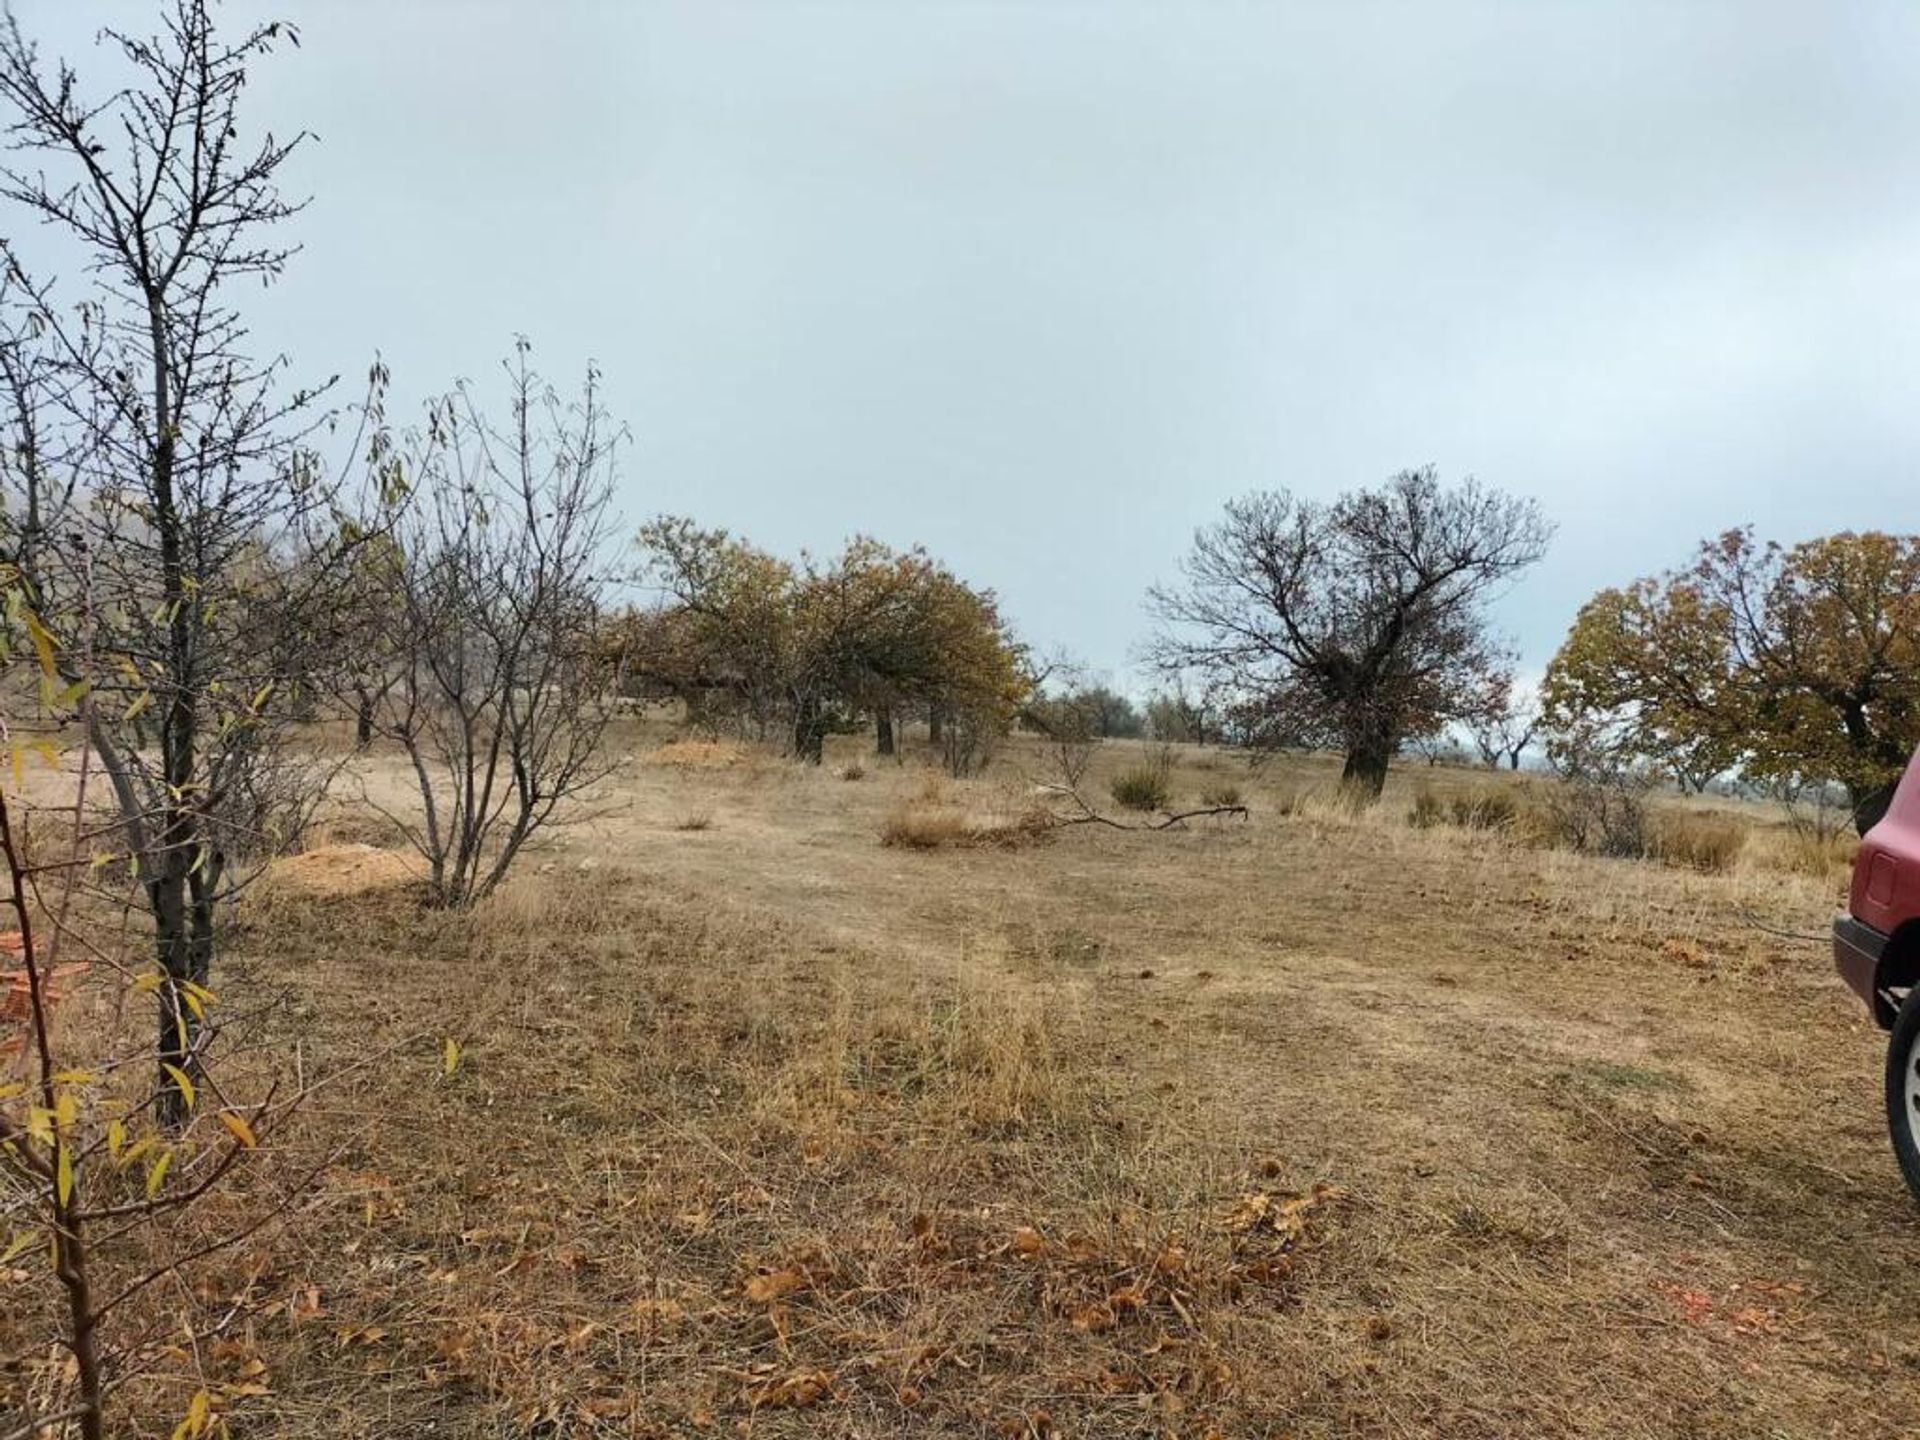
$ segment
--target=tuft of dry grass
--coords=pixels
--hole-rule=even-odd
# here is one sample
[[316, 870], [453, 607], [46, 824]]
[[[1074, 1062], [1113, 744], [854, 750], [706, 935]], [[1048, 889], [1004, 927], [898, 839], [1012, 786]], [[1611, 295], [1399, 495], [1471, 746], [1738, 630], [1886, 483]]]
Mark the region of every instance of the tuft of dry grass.
[[1749, 828], [1727, 817], [1686, 811], [1674, 808], [1657, 815], [1651, 828], [1650, 849], [1653, 857], [1671, 865], [1712, 873], [1726, 873], [1734, 868], [1747, 841]]
[[1776, 824], [1751, 830], [1742, 855], [1743, 862], [1755, 868], [1811, 877], [1826, 881], [1843, 883], [1850, 875], [1859, 845], [1859, 839], [1850, 833], [1823, 833]]
[[1109, 792], [1116, 803], [1128, 811], [1150, 812], [1168, 809], [1171, 802], [1172, 753], [1170, 747], [1162, 746], [1140, 763], [1132, 765], [1115, 775], [1109, 783]]
[[750, 748], [737, 742], [702, 738], [678, 738], [666, 742], [649, 751], [645, 758], [652, 764], [687, 769], [727, 769], [747, 763], [753, 758]]
[[[1597, 816], [1558, 792], [1552, 779], [1464, 786], [1443, 793], [1424, 781], [1416, 786], [1411, 806], [1402, 814], [1405, 825], [1419, 831], [1441, 826], [1502, 834], [1535, 848], [1583, 851], [1618, 859], [1654, 861], [1679, 868], [1719, 874], [1731, 872], [1739, 864], [1754, 830], [1753, 824], [1725, 813], [1695, 809], [1674, 802], [1653, 807], [1636, 799], [1626, 800], [1618, 814]], [[1783, 858], [1785, 868], [1800, 868], [1790, 850], [1776, 846], [1769, 854]], [[1807, 873], [1821, 873], [1817, 861]]]
[[1209, 782], [1200, 789], [1199, 794], [1200, 803], [1205, 806], [1227, 807], [1243, 804], [1241, 787], [1232, 781], [1216, 780]]
[[1515, 828], [1521, 812], [1521, 801], [1511, 787], [1481, 787], [1452, 796], [1449, 808], [1451, 822], [1458, 828], [1491, 831], [1508, 831]]
[[1054, 830], [1052, 819], [1041, 810], [1025, 810], [1013, 815], [976, 815], [950, 805], [913, 801], [895, 807], [883, 819], [880, 834], [883, 846], [919, 850], [989, 846], [1007, 848], [1036, 843]]
[[683, 814], [674, 824], [673, 829], [683, 832], [703, 832], [712, 828], [714, 823], [713, 812], [709, 809], [700, 809]]

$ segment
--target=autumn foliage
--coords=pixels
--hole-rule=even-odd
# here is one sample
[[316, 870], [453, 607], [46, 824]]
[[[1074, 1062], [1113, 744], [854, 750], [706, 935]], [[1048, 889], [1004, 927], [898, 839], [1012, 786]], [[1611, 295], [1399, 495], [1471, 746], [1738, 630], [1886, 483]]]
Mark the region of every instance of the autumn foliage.
[[1550, 724], [1562, 733], [1597, 730], [1622, 750], [1654, 761], [1695, 783], [1736, 766], [1750, 777], [1844, 785], [1862, 830], [1879, 817], [1903, 766], [1920, 740], [1920, 537], [1846, 532], [1788, 547], [1757, 540], [1751, 529], [1738, 529], [1703, 544], [1691, 566], [1602, 592], [1586, 604], [1548, 671], [1542, 694]]
[[617, 632], [616, 659], [627, 685], [683, 699], [696, 720], [733, 726], [760, 739], [784, 733], [797, 757], [819, 764], [826, 735], [870, 720], [883, 753], [892, 750], [895, 719], [913, 713], [928, 717], [950, 768], [962, 773], [978, 765], [1010, 726], [1030, 687], [1023, 648], [1013, 636], [991, 592], [968, 585], [920, 548], [898, 552], [868, 537], [855, 537], [830, 561], [781, 559], [721, 530], [702, 530], [688, 520], [668, 518], [647, 525], [639, 538], [665, 600], [655, 609], [630, 614]]

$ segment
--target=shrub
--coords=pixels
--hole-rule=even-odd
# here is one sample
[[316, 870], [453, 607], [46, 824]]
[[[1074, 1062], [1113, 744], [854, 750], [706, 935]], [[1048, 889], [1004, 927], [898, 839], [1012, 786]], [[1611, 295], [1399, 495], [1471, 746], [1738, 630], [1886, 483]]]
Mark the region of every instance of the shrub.
[[[1834, 876], [1850, 875], [1858, 847], [1858, 838], [1839, 834], [1821, 836], [1807, 831], [1783, 830], [1761, 851], [1774, 868], [1824, 879]], [[1751, 851], [1756, 848], [1750, 844], [1747, 848]]]
[[1590, 734], [1578, 732], [1556, 738], [1548, 748], [1560, 781], [1545, 787], [1539, 821], [1544, 843], [1588, 853], [1640, 859], [1652, 850], [1646, 796], [1654, 781], [1617, 748]]
[[883, 845], [901, 848], [931, 850], [961, 842], [966, 837], [968, 828], [965, 816], [957, 810], [908, 805], [897, 808], [888, 815], [882, 824], [881, 839]]
[[1154, 811], [1166, 808], [1171, 798], [1167, 775], [1159, 767], [1147, 765], [1129, 768], [1114, 778], [1109, 788], [1115, 802], [1124, 808], [1137, 811]]
[[696, 811], [683, 816], [674, 826], [676, 830], [693, 832], [709, 830], [714, 822], [710, 811]]
[[1651, 848], [1647, 809], [1642, 795], [1629, 788], [1582, 780], [1565, 782], [1548, 788], [1540, 815], [1543, 839], [1552, 846], [1611, 857], [1644, 858]]
[[1110, 784], [1110, 792], [1115, 802], [1126, 809], [1147, 812], [1167, 809], [1170, 803], [1173, 754], [1170, 746], [1161, 745], [1146, 760], [1120, 773]]
[[1242, 794], [1238, 785], [1229, 781], [1214, 781], [1207, 784], [1200, 792], [1200, 800], [1203, 805], [1211, 807], [1237, 806], [1242, 803]]
[[866, 774], [865, 767], [858, 761], [852, 761], [839, 770], [839, 778], [844, 781], [853, 782], [862, 780]]
[[1745, 844], [1746, 828], [1732, 819], [1679, 812], [1662, 815], [1653, 829], [1651, 851], [1665, 863], [1712, 873], [1724, 873], [1732, 868]]
[[1514, 795], [1506, 788], [1485, 788], [1454, 796], [1450, 805], [1451, 822], [1458, 827], [1477, 830], [1509, 830], [1513, 828], [1519, 815], [1519, 806]]
[[909, 804], [894, 809], [883, 822], [880, 838], [883, 846], [921, 850], [991, 846], [1012, 847], [1038, 841], [1054, 828], [1054, 818], [1044, 810], [1033, 809], [1012, 817], [977, 818], [950, 807], [933, 807]]
[[1408, 822], [1416, 828], [1427, 829], [1442, 823], [1445, 816], [1445, 809], [1438, 796], [1427, 786], [1423, 785], [1416, 790], [1413, 803], [1408, 815]]

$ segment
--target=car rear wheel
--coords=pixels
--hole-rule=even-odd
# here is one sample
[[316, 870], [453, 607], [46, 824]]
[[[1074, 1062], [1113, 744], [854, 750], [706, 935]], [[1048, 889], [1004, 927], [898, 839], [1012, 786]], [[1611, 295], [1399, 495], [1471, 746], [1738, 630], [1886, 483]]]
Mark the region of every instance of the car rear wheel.
[[1893, 1148], [1907, 1184], [1916, 1197], [1920, 1197], [1920, 985], [1911, 989], [1901, 1006], [1890, 1035], [1886, 1067], [1886, 1105]]

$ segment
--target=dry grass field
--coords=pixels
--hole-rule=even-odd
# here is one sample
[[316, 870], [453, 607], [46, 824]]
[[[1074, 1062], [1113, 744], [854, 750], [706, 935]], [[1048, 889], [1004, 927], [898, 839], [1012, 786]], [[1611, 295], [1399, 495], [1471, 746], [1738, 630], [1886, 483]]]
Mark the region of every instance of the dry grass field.
[[[1767, 811], [1720, 807], [1753, 832], [1722, 872], [1582, 857], [1489, 832], [1405, 823], [1415, 783], [1458, 789], [1512, 780], [1403, 767], [1378, 810], [1355, 816], [1329, 803], [1331, 766], [1305, 759], [1252, 773], [1228, 754], [1181, 752], [1175, 798], [1237, 785], [1252, 814], [1153, 834], [1082, 826], [1035, 837], [1019, 826], [1042, 756], [1017, 744], [984, 778], [958, 783], [843, 738], [819, 770], [739, 747], [634, 731], [591, 817], [530, 853], [512, 885], [469, 916], [423, 912], [402, 864], [343, 848], [283, 865], [242, 917], [221, 994], [232, 1010], [275, 996], [259, 1064], [336, 1077], [224, 1209], [236, 1215], [318, 1165], [293, 1220], [216, 1259], [176, 1302], [232, 1310], [231, 1340], [151, 1390], [154, 1406], [184, 1402], [188, 1373], [212, 1375], [235, 1434], [253, 1436], [990, 1436], [1901, 1437], [1920, 1432], [1920, 1217], [1898, 1183], [1878, 1111], [1879, 1039], [1816, 945], [1748, 924], [1819, 934], [1839, 894], [1840, 870], [1793, 860]], [[340, 847], [393, 841], [349, 784], [320, 837]], [[359, 772], [376, 801], [400, 796], [398, 768], [376, 755]], [[0, 1272], [0, 1314], [24, 1315], [25, 1271]], [[1138, 749], [1116, 743], [1097, 756], [1091, 794]], [[880, 842], [932, 816], [933, 848]]]

